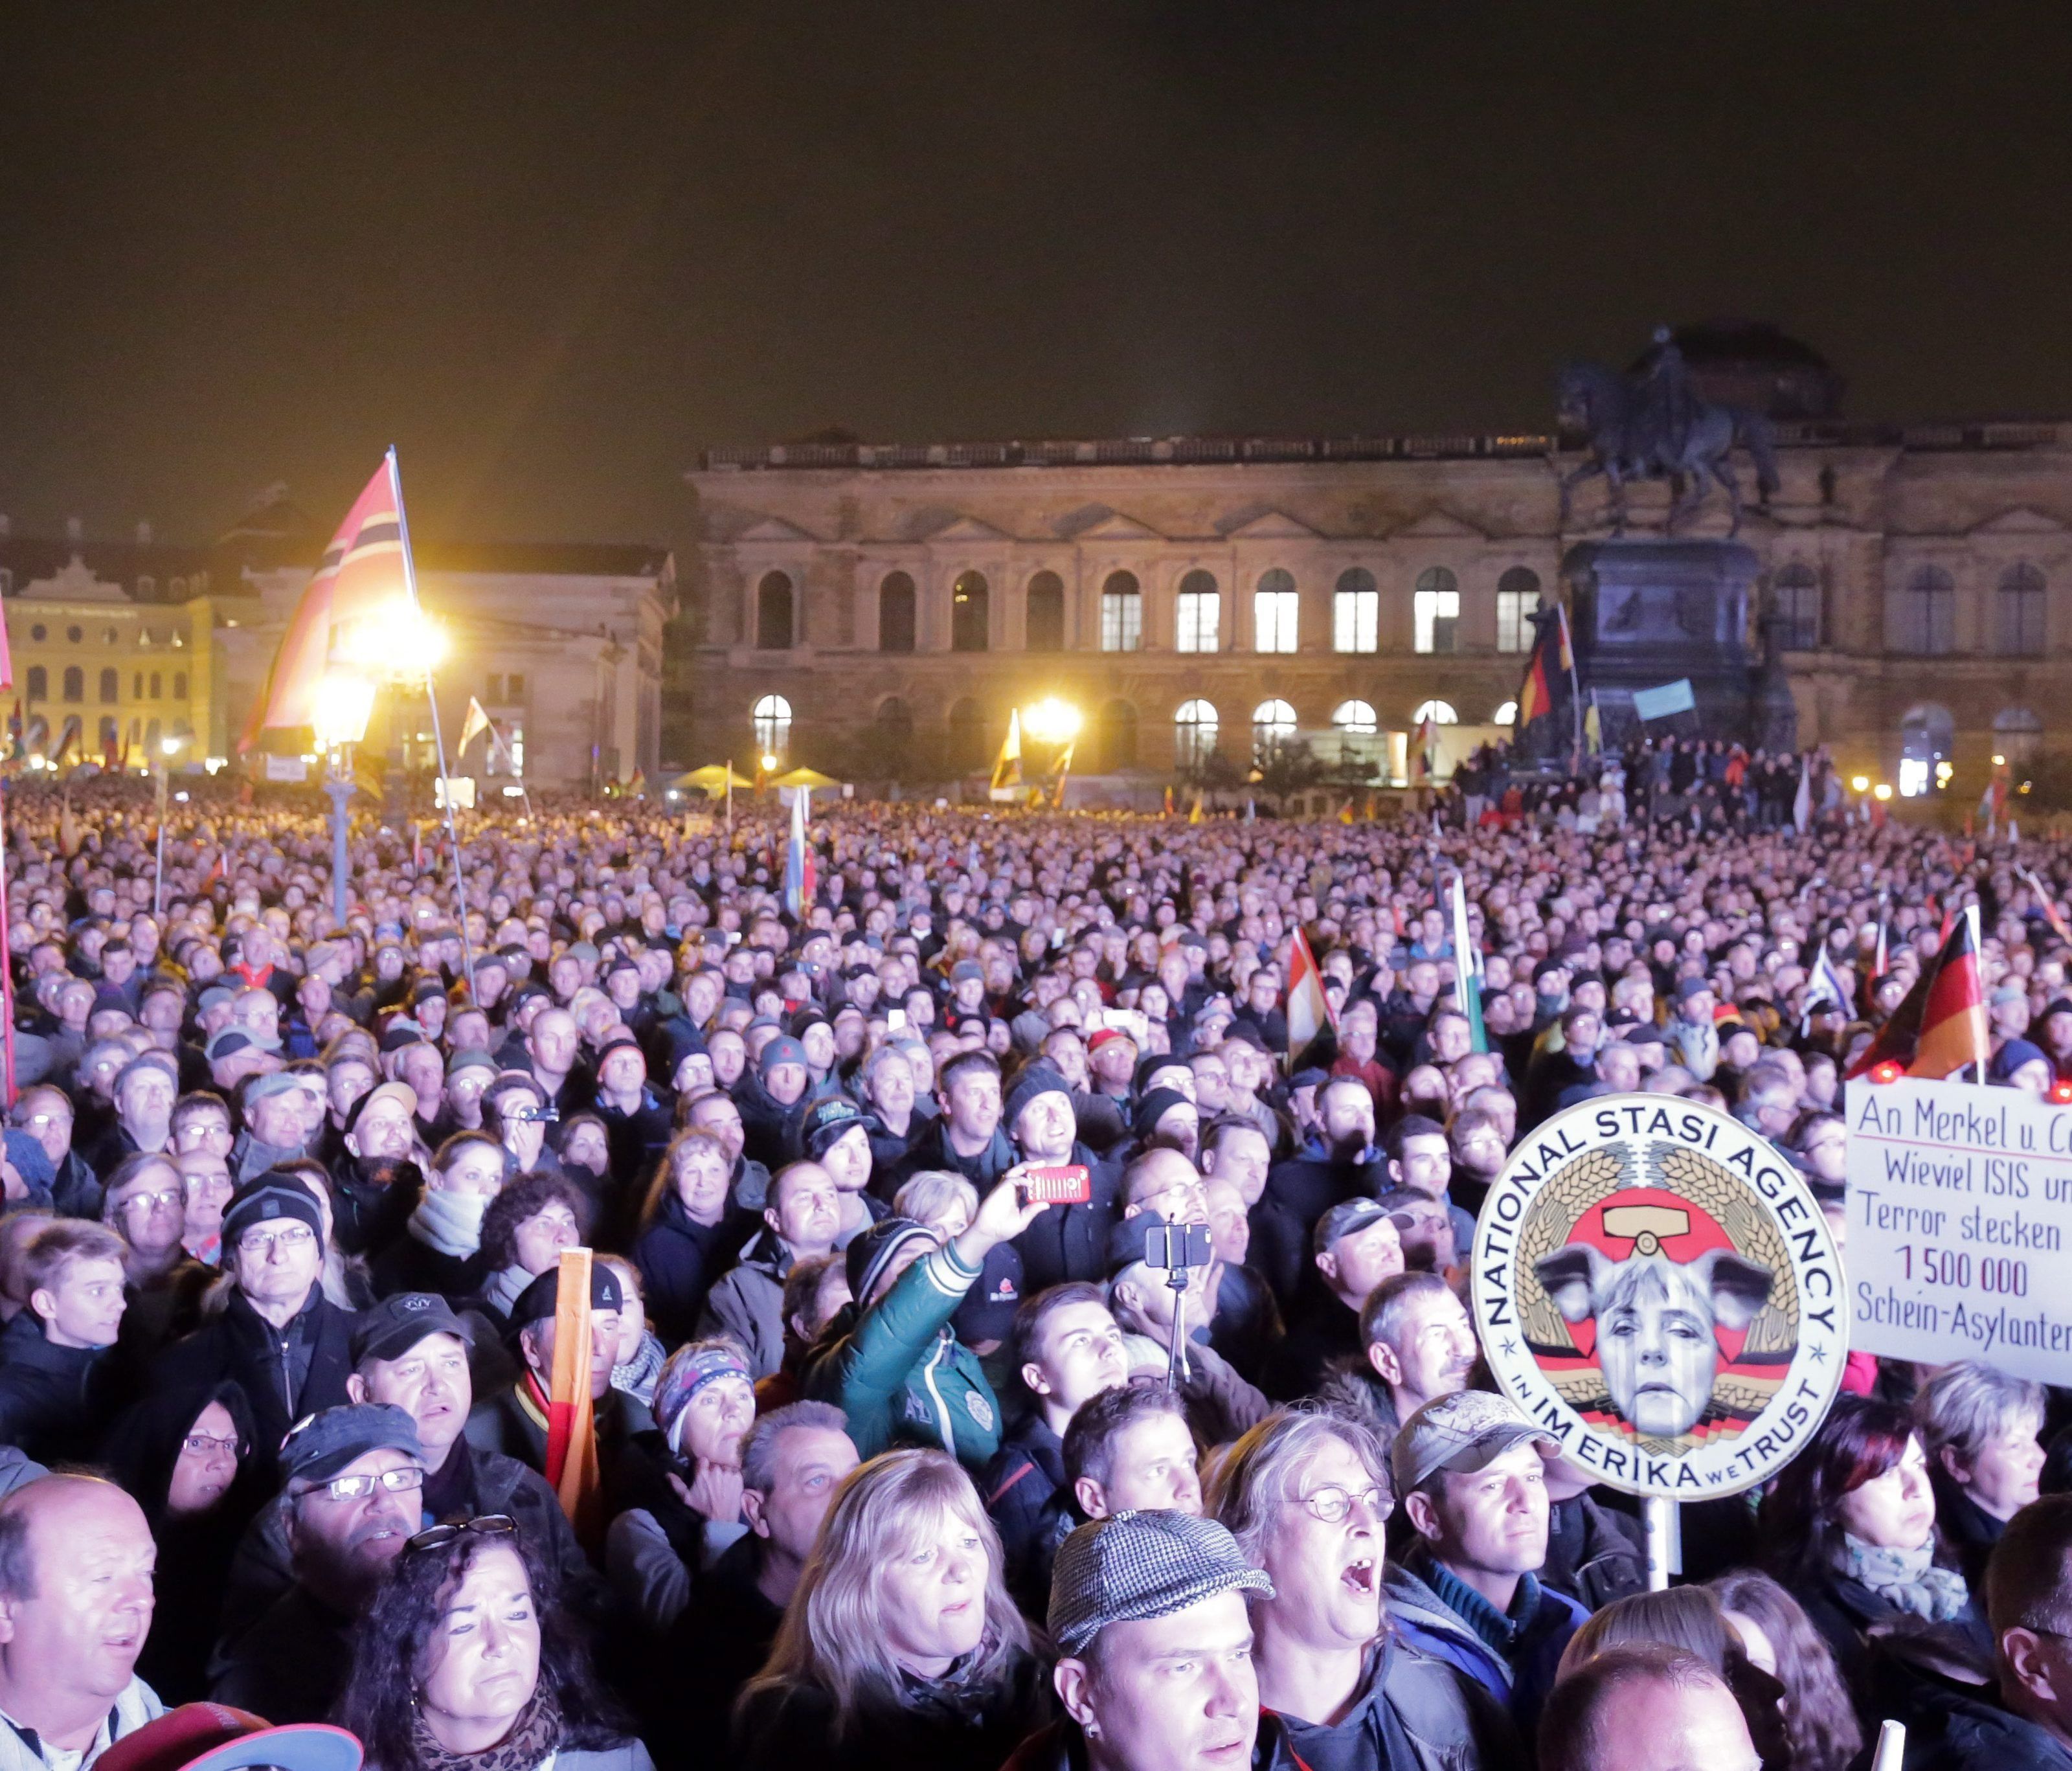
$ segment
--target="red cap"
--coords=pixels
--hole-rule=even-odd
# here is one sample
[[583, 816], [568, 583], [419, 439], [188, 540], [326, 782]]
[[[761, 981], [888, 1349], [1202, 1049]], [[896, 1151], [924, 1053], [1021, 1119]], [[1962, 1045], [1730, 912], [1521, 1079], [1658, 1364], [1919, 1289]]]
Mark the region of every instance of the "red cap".
[[1087, 1048], [1090, 1052], [1099, 1050], [1106, 1043], [1114, 1040], [1128, 1040], [1134, 1044], [1133, 1038], [1125, 1029], [1114, 1027], [1104, 1027], [1093, 1033], [1087, 1041]]
[[234, 1768], [271, 1765], [289, 1771], [360, 1771], [364, 1754], [359, 1740], [348, 1731], [323, 1724], [276, 1727], [255, 1714], [218, 1704], [198, 1701], [175, 1708], [114, 1742], [95, 1762], [113, 1771], [234, 1771]]

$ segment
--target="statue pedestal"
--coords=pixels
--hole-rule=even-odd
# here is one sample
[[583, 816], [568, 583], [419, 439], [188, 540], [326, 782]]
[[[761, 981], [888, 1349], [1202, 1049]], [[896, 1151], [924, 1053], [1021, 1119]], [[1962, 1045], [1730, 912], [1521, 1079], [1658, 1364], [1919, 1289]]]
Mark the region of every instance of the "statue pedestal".
[[[1790, 749], [1796, 741], [1788, 685], [1773, 659], [1767, 664], [1751, 652], [1749, 614], [1760, 563], [1752, 550], [1733, 540], [1696, 539], [1586, 541], [1568, 550], [1560, 568], [1569, 593], [1578, 672], [1585, 698], [1596, 691], [1605, 746], [1615, 749], [1640, 729]], [[1683, 679], [1691, 683], [1695, 711], [1642, 726], [1632, 705], [1634, 691], [1663, 688]]]

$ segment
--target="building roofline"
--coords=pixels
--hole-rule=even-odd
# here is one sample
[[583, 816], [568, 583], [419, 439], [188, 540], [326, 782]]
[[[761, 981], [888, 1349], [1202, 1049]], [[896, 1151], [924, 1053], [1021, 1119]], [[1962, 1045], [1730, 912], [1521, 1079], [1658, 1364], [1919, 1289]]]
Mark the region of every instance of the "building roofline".
[[[928, 444], [816, 442], [718, 447], [703, 451], [701, 466], [686, 475], [753, 471], [886, 471], [1013, 467], [1083, 467], [1089, 466], [1182, 466], [1522, 458], [1581, 453], [1581, 443], [1551, 433], [1417, 434], [1330, 438], [1190, 436], [1102, 439], [973, 442]], [[1850, 421], [1778, 421], [1774, 426], [1778, 447], [1901, 449], [1923, 452], [2025, 449], [2072, 446], [2072, 421], [2044, 419], [1891, 424]]]

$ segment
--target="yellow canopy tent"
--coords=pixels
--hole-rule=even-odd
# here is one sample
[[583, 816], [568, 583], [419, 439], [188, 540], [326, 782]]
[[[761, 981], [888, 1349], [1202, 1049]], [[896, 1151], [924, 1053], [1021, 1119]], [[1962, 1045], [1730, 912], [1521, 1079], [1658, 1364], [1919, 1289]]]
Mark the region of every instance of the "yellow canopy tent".
[[[678, 790], [700, 789], [711, 795], [723, 795], [729, 783], [730, 769], [726, 764], [713, 764], [689, 771], [669, 782], [668, 787]], [[732, 770], [731, 776], [732, 785], [738, 790], [752, 791], [754, 783], [752, 779]]]
[[771, 784], [780, 788], [804, 787], [816, 791], [838, 787], [841, 783], [835, 779], [808, 767], [801, 766], [775, 779]]

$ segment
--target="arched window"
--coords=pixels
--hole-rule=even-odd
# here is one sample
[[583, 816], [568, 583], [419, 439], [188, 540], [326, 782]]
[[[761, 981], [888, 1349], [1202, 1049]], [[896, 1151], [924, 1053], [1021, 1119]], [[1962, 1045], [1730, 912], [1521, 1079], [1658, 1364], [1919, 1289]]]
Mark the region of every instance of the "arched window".
[[76, 703], [84, 700], [84, 672], [80, 667], [73, 666], [64, 668], [63, 678], [63, 700], [69, 703]]
[[1456, 576], [1449, 569], [1435, 565], [1420, 573], [1413, 595], [1413, 648], [1419, 654], [1453, 653], [1457, 648], [1456, 642], [1460, 600]]
[[894, 696], [881, 703], [875, 715], [875, 725], [880, 738], [889, 746], [905, 747], [911, 742], [913, 732], [913, 721], [911, 712], [904, 701]]
[[1104, 772], [1112, 772], [1136, 766], [1138, 751], [1138, 725], [1137, 710], [1130, 702], [1117, 699], [1105, 703], [1099, 712], [1096, 732], [1098, 766]]
[[1110, 573], [1104, 581], [1101, 599], [1101, 651], [1111, 652], [1133, 652], [1141, 649], [1141, 596], [1138, 581], [1133, 573], [1120, 569]]
[[1026, 590], [1026, 649], [1030, 652], [1055, 653], [1064, 648], [1064, 586], [1059, 573], [1046, 569], [1037, 573], [1030, 581]]
[[1174, 713], [1175, 765], [1183, 770], [1199, 766], [1216, 750], [1220, 718], [1215, 706], [1207, 700], [1196, 698], [1183, 703]]
[[1337, 581], [1334, 601], [1334, 651], [1341, 653], [1373, 653], [1378, 651], [1379, 593], [1373, 575], [1365, 569], [1355, 567], [1341, 573]]
[[187, 696], [187, 678], [185, 672], [175, 672], [173, 676], [173, 696], [175, 700], [184, 701]]
[[161, 698], [162, 680], [161, 672], [152, 672], [150, 677], [150, 699], [154, 701]]
[[896, 570], [886, 574], [881, 582], [879, 594], [879, 649], [883, 652], [911, 653], [916, 647], [916, 593], [914, 580], [907, 573]]
[[1993, 721], [1996, 762], [2003, 758], [2010, 763], [2025, 763], [2033, 759], [2040, 748], [2044, 726], [2041, 717], [2025, 707], [2003, 710]]
[[1784, 649], [1797, 651], [1816, 650], [1822, 643], [1823, 631], [1823, 594], [1817, 572], [1808, 564], [1797, 561], [1783, 566], [1776, 574], [1773, 588], [1773, 611], [1778, 619], [1779, 643]]
[[1491, 717], [1491, 724], [1508, 726], [1515, 724], [1518, 709], [1516, 700], [1508, 700], [1499, 705]]
[[1254, 597], [1254, 623], [1255, 650], [1260, 653], [1294, 653], [1297, 649], [1299, 618], [1299, 594], [1293, 575], [1282, 568], [1268, 569], [1259, 579]]
[[1254, 754], [1261, 755], [1294, 738], [1297, 729], [1297, 718], [1293, 708], [1284, 700], [1271, 699], [1256, 707], [1252, 717]]
[[1431, 699], [1420, 704], [1412, 714], [1412, 725], [1423, 724], [1429, 718], [1435, 725], [1458, 724], [1457, 713], [1452, 705], [1442, 700]]
[[960, 775], [972, 773], [986, 766], [989, 746], [983, 713], [977, 701], [967, 697], [959, 700], [950, 711], [948, 724], [949, 763], [952, 773]]
[[47, 699], [47, 672], [45, 666], [35, 665], [29, 668], [27, 675], [27, 698], [31, 701]]
[[1498, 578], [1497, 590], [1497, 650], [1501, 653], [1522, 653], [1529, 649], [1532, 631], [1528, 617], [1537, 609], [1540, 594], [1540, 581], [1536, 572], [1521, 565], [1507, 569]]
[[1997, 649], [2002, 655], [2035, 656], [2042, 655], [2045, 648], [2046, 586], [2043, 573], [2032, 564], [2020, 562], [2008, 568], [2000, 580], [1996, 599], [1997, 608]]
[[1334, 712], [1331, 717], [1334, 726], [1346, 733], [1371, 736], [1379, 731], [1378, 717], [1373, 706], [1364, 700], [1353, 699], [1342, 703]]
[[978, 652], [989, 650], [989, 586], [984, 574], [972, 569], [961, 573], [954, 581], [952, 592], [952, 650], [960, 652]]
[[795, 634], [792, 579], [783, 572], [774, 570], [765, 574], [758, 586], [756, 646], [762, 650], [783, 651], [793, 647]]
[[1178, 583], [1176, 606], [1176, 650], [1183, 653], [1215, 653], [1220, 650], [1220, 590], [1214, 575], [1198, 568], [1186, 573]]
[[1918, 705], [1909, 711], [1901, 722], [1902, 748], [1897, 786], [1901, 796], [1916, 797], [1940, 788], [1935, 765], [1948, 758], [1954, 746], [1954, 721], [1947, 709], [1933, 703]]
[[782, 761], [788, 748], [792, 719], [791, 705], [782, 696], [770, 694], [759, 698], [753, 706], [751, 720], [758, 754], [773, 756]]
[[1901, 596], [1897, 639], [1898, 651], [1922, 655], [1944, 655], [1954, 651], [1955, 590], [1951, 574], [1938, 566], [1926, 565], [1915, 570]]
[[108, 668], [100, 670], [98, 684], [99, 700], [102, 705], [114, 705], [119, 701], [119, 673], [115, 668]]

